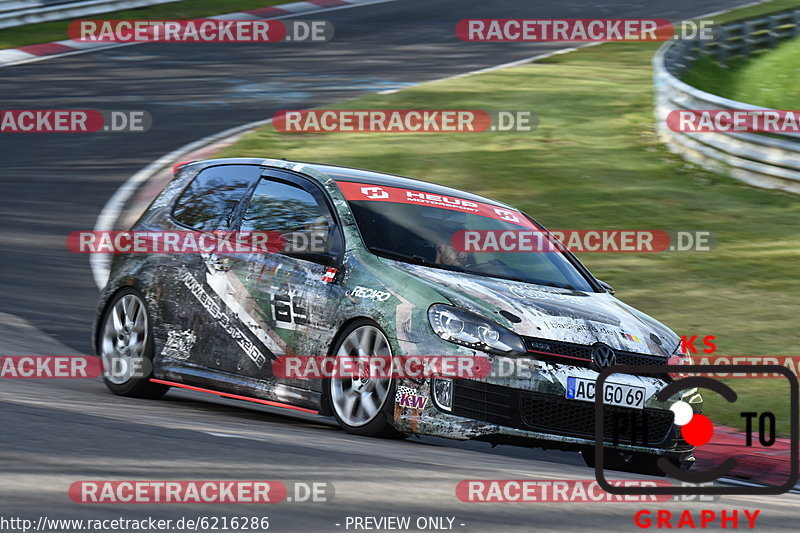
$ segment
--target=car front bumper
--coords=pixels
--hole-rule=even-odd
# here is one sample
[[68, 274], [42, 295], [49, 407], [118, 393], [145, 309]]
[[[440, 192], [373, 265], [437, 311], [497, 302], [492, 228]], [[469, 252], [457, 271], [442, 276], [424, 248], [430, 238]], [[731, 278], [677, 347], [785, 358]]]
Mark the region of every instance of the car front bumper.
[[[433, 392], [433, 379], [420, 380], [398, 379], [394, 410], [394, 425], [400, 431], [463, 440], [472, 439], [537, 447], [561, 449], [585, 449], [596, 445], [595, 430], [596, 416], [594, 403], [565, 398], [567, 376], [591, 377], [598, 374], [588, 369], [563, 365], [537, 364], [533, 373], [512, 378], [452, 379], [452, 399], [449, 407], [437, 402]], [[603, 406], [603, 446], [625, 451], [658, 454], [690, 453], [693, 448], [681, 440], [679, 427], [673, 424], [674, 417], [669, 408], [670, 402], [658, 402], [654, 394], [667, 383], [656, 378], [620, 375], [615, 380], [648, 386], [648, 398], [643, 409], [609, 406]], [[498, 358], [493, 358], [493, 367], [499, 364]], [[695, 404], [694, 408], [699, 411], [702, 404]]]

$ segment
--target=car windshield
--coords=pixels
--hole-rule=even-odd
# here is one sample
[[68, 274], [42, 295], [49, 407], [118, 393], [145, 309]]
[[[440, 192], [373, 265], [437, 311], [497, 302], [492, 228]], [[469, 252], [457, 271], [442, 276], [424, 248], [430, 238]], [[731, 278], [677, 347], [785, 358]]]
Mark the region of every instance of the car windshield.
[[[517, 246], [503, 249], [499, 246], [485, 246], [487, 235], [492, 234], [496, 237], [504, 233], [518, 235], [522, 232], [542, 234], [542, 230], [521, 212], [500, 207], [491, 204], [403, 189], [339, 182], [352, 211], [367, 248], [374, 254], [410, 263], [492, 277], [515, 280], [533, 284], [594, 292], [589, 282], [560, 251], [520, 251]], [[465, 235], [479, 235], [482, 240], [465, 241]], [[541, 250], [553, 250], [552, 246], [535, 248]]]

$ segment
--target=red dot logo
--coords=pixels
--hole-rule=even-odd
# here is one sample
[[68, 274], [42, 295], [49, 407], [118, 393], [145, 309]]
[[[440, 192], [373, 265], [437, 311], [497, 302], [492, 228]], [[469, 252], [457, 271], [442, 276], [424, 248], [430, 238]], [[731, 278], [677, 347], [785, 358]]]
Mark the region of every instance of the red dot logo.
[[675, 415], [674, 424], [681, 426], [681, 435], [686, 442], [693, 446], [701, 446], [710, 441], [714, 433], [714, 429], [712, 421], [704, 415], [694, 413], [692, 407], [687, 402], [679, 401], [673, 404], [670, 408]]
[[694, 446], [700, 446], [705, 444], [710, 441], [714, 431], [713, 424], [709, 418], [701, 414], [695, 414], [692, 418], [690, 422], [681, 427], [681, 432], [682, 436], [685, 441]]

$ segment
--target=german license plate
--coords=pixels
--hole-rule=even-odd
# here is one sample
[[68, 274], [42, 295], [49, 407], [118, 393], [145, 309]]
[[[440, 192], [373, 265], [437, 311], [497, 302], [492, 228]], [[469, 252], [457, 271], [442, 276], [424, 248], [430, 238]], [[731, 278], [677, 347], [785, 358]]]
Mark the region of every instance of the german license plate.
[[[645, 388], [632, 386], [610, 382], [604, 382], [604, 388], [603, 401], [604, 405], [612, 405], [638, 409], [643, 409], [645, 400]], [[580, 401], [595, 402], [595, 392], [596, 384], [596, 380], [576, 377], [568, 377], [567, 384], [566, 398]]]

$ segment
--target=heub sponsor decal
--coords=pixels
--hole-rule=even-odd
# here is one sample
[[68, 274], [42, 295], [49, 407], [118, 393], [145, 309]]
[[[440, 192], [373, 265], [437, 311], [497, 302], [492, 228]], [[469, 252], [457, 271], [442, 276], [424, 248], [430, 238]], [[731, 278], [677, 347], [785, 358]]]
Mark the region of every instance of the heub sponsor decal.
[[[405, 198], [408, 203], [418, 203], [443, 206], [459, 207], [465, 210], [475, 210], [479, 207], [478, 203], [460, 198], [418, 191], [411, 191], [407, 190], [405, 193]], [[498, 212], [498, 217], [503, 218]], [[495, 209], [496, 214], [499, 210]]]
[[421, 205], [474, 214], [484, 217], [512, 223], [516, 225], [537, 231], [542, 231], [536, 225], [525, 217], [521, 212], [511, 209], [500, 208], [494, 204], [431, 192], [384, 186], [366, 186], [362, 183], [342, 181], [336, 181], [346, 199], [350, 201], [373, 201]]
[[380, 187], [376, 186], [371, 186], [369, 187], [362, 187], [361, 190], [362, 194], [368, 198], [373, 200], [389, 198], [389, 194], [385, 190]]
[[495, 208], [494, 210], [497, 215], [503, 220], [511, 222], [515, 222], [515, 223], [520, 221], [519, 217], [512, 211], [507, 209]]
[[407, 387], [402, 386], [397, 388], [396, 397], [396, 403], [402, 407], [406, 407], [414, 409], [424, 409], [428, 401], [428, 397], [421, 395], [417, 390]]
[[391, 293], [385, 291], [381, 291], [371, 288], [360, 286], [356, 286], [350, 293], [351, 297], [381, 302], [384, 302], [391, 298]]

